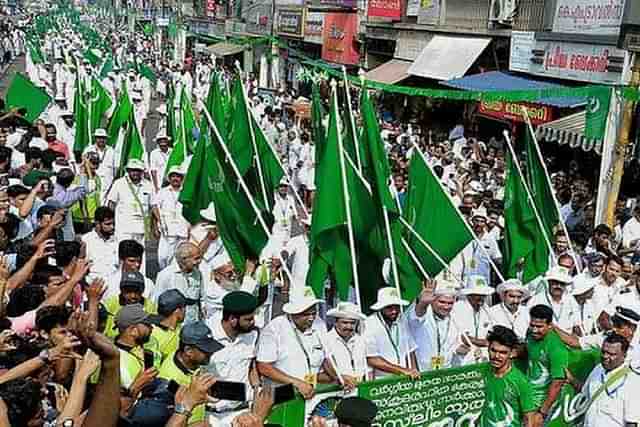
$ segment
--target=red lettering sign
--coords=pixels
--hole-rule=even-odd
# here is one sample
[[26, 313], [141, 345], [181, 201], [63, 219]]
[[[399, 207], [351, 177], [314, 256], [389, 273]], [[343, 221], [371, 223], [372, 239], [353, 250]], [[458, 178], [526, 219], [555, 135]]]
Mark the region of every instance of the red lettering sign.
[[355, 65], [359, 63], [360, 55], [356, 45], [356, 36], [358, 29], [357, 13], [326, 13], [325, 18], [323, 32], [322, 59], [334, 63], [349, 65]]
[[506, 120], [518, 122], [525, 122], [522, 108], [523, 104], [527, 109], [529, 117], [533, 125], [538, 125], [551, 121], [553, 116], [553, 111], [551, 107], [543, 105], [526, 103], [516, 103], [499, 101], [491, 102], [483, 101], [479, 103], [479, 111], [482, 115], [497, 118], [502, 120]]

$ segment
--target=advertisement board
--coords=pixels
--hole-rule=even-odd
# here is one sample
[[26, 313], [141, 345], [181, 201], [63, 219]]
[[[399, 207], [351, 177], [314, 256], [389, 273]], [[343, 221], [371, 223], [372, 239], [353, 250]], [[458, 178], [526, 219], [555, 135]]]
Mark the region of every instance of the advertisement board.
[[325, 14], [323, 32], [322, 59], [333, 63], [349, 65], [355, 65], [359, 63], [360, 55], [356, 45], [355, 46], [358, 29], [358, 17], [356, 13], [332, 13]]
[[526, 106], [529, 117], [533, 125], [538, 125], [549, 122], [553, 119], [553, 109], [549, 106], [535, 104], [498, 101], [483, 101], [479, 103], [478, 112], [485, 116], [496, 118], [501, 120], [505, 120], [519, 122], [525, 122], [522, 106]]
[[324, 19], [325, 15], [323, 12], [313, 12], [307, 11], [305, 14], [304, 39], [307, 43], [322, 44], [322, 35], [324, 23]]
[[395, 19], [400, 19], [402, 14], [402, 0], [369, 0], [367, 14], [370, 17], [379, 17]]
[[625, 7], [625, 0], [557, 0], [553, 24], [553, 32], [572, 33], [594, 35], [612, 35], [616, 36], [619, 34]]
[[285, 9], [279, 9], [278, 12], [276, 26], [278, 34], [293, 37], [303, 37], [304, 33], [303, 29], [304, 27], [304, 9], [300, 8], [292, 9], [294, 8], [289, 8]]

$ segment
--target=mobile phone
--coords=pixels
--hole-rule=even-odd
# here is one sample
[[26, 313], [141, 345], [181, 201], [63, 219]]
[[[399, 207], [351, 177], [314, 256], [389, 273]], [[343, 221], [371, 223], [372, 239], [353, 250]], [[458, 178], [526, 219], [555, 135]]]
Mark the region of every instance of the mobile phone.
[[246, 384], [239, 382], [221, 381], [217, 381], [209, 390], [209, 395], [215, 398], [223, 400], [240, 401], [246, 401]]
[[150, 351], [145, 351], [144, 354], [144, 365], [145, 369], [149, 369], [154, 367], [154, 354]]
[[288, 384], [280, 386], [274, 388], [274, 405], [282, 403], [287, 402], [295, 398], [295, 393], [294, 388], [292, 384]]
[[175, 380], [170, 380], [167, 386], [167, 391], [168, 389], [169, 393], [175, 396], [180, 386]]

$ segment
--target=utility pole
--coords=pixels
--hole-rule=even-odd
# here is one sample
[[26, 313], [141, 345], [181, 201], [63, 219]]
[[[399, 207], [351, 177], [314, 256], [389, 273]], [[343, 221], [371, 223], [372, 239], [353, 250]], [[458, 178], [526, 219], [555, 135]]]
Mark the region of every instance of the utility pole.
[[[628, 146], [631, 142], [630, 137], [636, 103], [627, 99], [624, 103], [622, 114], [622, 120], [618, 139], [614, 153], [612, 180], [610, 190], [607, 196], [606, 213], [606, 222], [612, 229], [615, 225], [615, 214], [616, 206], [619, 195], [622, 177], [624, 172], [624, 165]], [[636, 88], [640, 87], [640, 54], [636, 53], [633, 60], [631, 77], [629, 87]]]

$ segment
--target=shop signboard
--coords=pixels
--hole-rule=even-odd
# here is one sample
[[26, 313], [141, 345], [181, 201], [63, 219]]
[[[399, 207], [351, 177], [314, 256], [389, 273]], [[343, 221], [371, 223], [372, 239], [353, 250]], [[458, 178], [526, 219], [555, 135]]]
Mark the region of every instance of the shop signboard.
[[304, 9], [300, 8], [287, 8], [278, 10], [277, 25], [277, 30], [278, 34], [290, 37], [303, 37], [304, 33]]
[[352, 9], [357, 7], [357, 0], [320, 0], [320, 4], [323, 5], [329, 6], [333, 6]]
[[517, 36], [512, 39], [510, 70], [548, 77], [600, 84], [627, 84], [629, 79], [629, 58], [627, 52], [614, 46], [565, 42], [559, 41], [543, 41]]
[[419, 10], [420, 8], [421, 0], [407, 0], [407, 6], [406, 15], [409, 16], [418, 16]]
[[439, 24], [440, 18], [440, 6], [441, 0], [420, 0], [417, 24], [424, 25], [428, 24], [435, 25]]
[[323, 31], [322, 59], [333, 63], [349, 65], [355, 65], [359, 63], [360, 55], [358, 50], [355, 44], [358, 30], [358, 18], [357, 13], [336, 13], [332, 12], [325, 15]]
[[318, 44], [322, 44], [322, 35], [324, 23], [324, 18], [325, 14], [322, 12], [311, 12], [307, 10], [305, 14], [304, 37], [304, 41], [310, 43]]
[[553, 32], [570, 33], [589, 35], [611, 35], [616, 36], [619, 34], [625, 7], [625, 0], [557, 0], [553, 24]]
[[368, 9], [367, 13], [368, 17], [376, 17], [389, 18], [399, 20], [402, 14], [402, 0], [369, 0]]
[[551, 106], [527, 103], [521, 103], [498, 101], [480, 101], [478, 111], [482, 115], [503, 120], [518, 122], [525, 122], [522, 106], [526, 107], [530, 120], [533, 125], [538, 125], [546, 123], [553, 119], [553, 110]]

